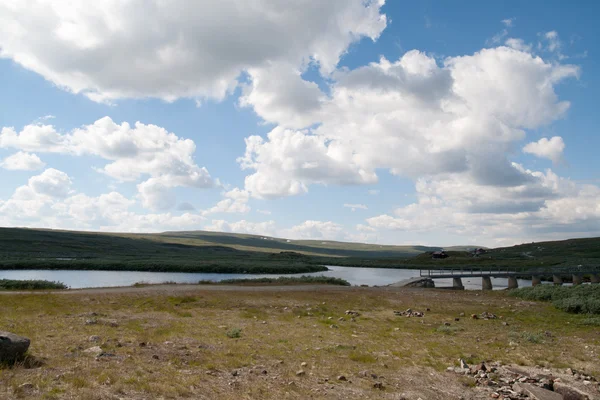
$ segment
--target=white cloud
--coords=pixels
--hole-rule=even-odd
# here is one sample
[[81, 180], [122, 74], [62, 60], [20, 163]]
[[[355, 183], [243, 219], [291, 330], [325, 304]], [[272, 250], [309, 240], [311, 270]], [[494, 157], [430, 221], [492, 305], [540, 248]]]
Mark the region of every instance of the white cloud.
[[236, 78], [245, 70], [264, 67], [269, 62], [286, 62], [300, 67], [311, 61], [317, 63], [324, 74], [331, 72], [349, 45], [362, 37], [377, 38], [386, 25], [385, 16], [379, 13], [384, 0], [311, 0], [283, 3], [271, 0], [215, 0], [192, 3], [182, 0], [165, 2], [160, 0], [106, 1], [91, 3], [84, 0], [66, 2], [25, 0], [21, 1], [1, 0], [0, 5], [0, 56], [11, 59], [59, 86], [75, 93], [81, 93], [98, 102], [122, 98], [158, 97], [170, 101], [180, 97], [210, 97], [221, 99], [236, 86]]
[[28, 187], [32, 189], [37, 194], [52, 197], [64, 198], [70, 194], [72, 181], [66, 173], [52, 168], [47, 169], [39, 175], [29, 178]]
[[261, 235], [272, 236], [276, 236], [276, 226], [275, 221], [258, 222], [258, 223], [243, 220], [231, 223], [224, 220], [212, 220], [212, 223], [203, 227], [203, 229], [211, 231], [241, 233]]
[[63, 134], [56, 131], [52, 125], [31, 124], [26, 126], [18, 133], [14, 128], [4, 127], [0, 133], [0, 148], [14, 148], [26, 151], [67, 154], [75, 156], [95, 155], [111, 162], [98, 169], [98, 171], [120, 181], [137, 181], [144, 178], [149, 179], [138, 185], [144, 205], [152, 209], [166, 209], [176, 203], [168, 188], [181, 187], [205, 188], [215, 186], [218, 182], [213, 181], [206, 168], [199, 167], [192, 158], [197, 146], [192, 140], [181, 138], [159, 126], [136, 122], [133, 127], [125, 122], [119, 125], [107, 116], [93, 123]]
[[368, 208], [366, 205], [362, 204], [349, 204], [347, 203], [342, 205], [345, 208], [350, 208], [353, 212], [357, 210], [358, 209], [367, 210]]
[[523, 147], [523, 152], [533, 154], [541, 158], [546, 158], [551, 160], [555, 163], [561, 162], [564, 148], [565, 148], [565, 144], [561, 136], [555, 136], [549, 139], [547, 138], [542, 138], [536, 142], [532, 142]]
[[505, 41], [505, 45], [514, 49], [520, 51], [531, 53], [532, 51], [532, 45], [530, 44], [526, 44], [522, 39], [516, 38], [509, 38]]
[[341, 184], [374, 183], [377, 179], [374, 172], [362, 169], [352, 162], [352, 155], [343, 147], [328, 143], [325, 137], [315, 135], [311, 135], [304, 131], [296, 131], [276, 128], [268, 134], [268, 141], [264, 141], [260, 136], [252, 136], [246, 139], [246, 154], [238, 159], [244, 169], [256, 169], [255, 173], [246, 177], [245, 182], [246, 189], [255, 197], [262, 198], [274, 198], [289, 195], [296, 195], [307, 191], [307, 185], [312, 183], [325, 184], [330, 183]]
[[0, 161], [0, 167], [9, 170], [16, 170], [31, 171], [40, 169], [44, 167], [45, 165], [37, 155], [20, 151], [7, 157]]
[[[307, 121], [318, 115], [320, 124], [312, 129], [292, 130], [277, 126], [264, 138], [257, 136], [246, 138], [246, 154], [238, 160], [243, 168], [255, 171], [246, 178], [245, 187], [254, 197], [271, 198], [306, 193], [311, 184], [364, 184], [377, 182], [377, 169], [387, 169], [393, 174], [414, 178], [457, 173], [469, 175], [477, 184], [508, 186], [521, 185], [529, 178], [511, 164], [506, 156], [515, 145], [526, 137], [527, 130], [544, 126], [563, 116], [570, 106], [569, 102], [559, 101], [553, 86], [567, 77], [578, 76], [579, 70], [575, 66], [549, 63], [529, 53], [505, 47], [482, 50], [472, 55], [447, 58], [441, 66], [430, 56], [415, 50], [408, 52], [394, 63], [383, 58], [378, 62], [350, 71], [344, 70], [336, 72], [327, 101], [320, 102], [320, 109], [307, 111]], [[296, 115], [287, 123], [279, 121], [284, 126], [296, 126], [304, 117]]]
[[501, 21], [506, 27], [512, 27], [516, 18], [517, 17], [513, 17], [511, 18], [505, 19]]
[[271, 215], [272, 213], [272, 212], [268, 210], [264, 210], [259, 209], [255, 210], [259, 213], [266, 215]]
[[378, 195], [380, 194], [380, 190], [374, 189], [372, 189], [368, 191], [369, 196], [370, 195], [374, 195], [372, 196]]
[[454, 244], [474, 240], [478, 243], [490, 245], [510, 245], [525, 241], [562, 238], [566, 233], [570, 236], [600, 236], [600, 207], [594, 197], [600, 195], [600, 188], [592, 185], [578, 185], [567, 179], [561, 178], [549, 170], [544, 173], [527, 170], [522, 171], [534, 178], [532, 183], [515, 187], [498, 187], [492, 188], [475, 185], [458, 175], [440, 179], [420, 180], [417, 184], [418, 202], [396, 209], [392, 215], [384, 214], [367, 219], [367, 225], [380, 231], [396, 231], [409, 232], [416, 235], [422, 233], [429, 235], [442, 232], [446, 237], [453, 237]]
[[330, 240], [339, 240], [343, 238], [344, 232], [342, 225], [339, 224], [332, 221], [322, 221], [308, 220], [300, 224], [292, 227], [283, 231], [282, 230], [283, 236], [293, 239], [308, 239], [317, 240], [321, 239]]
[[250, 195], [247, 191], [235, 188], [223, 194], [225, 199], [221, 200], [213, 207], [203, 213], [203, 215], [207, 215], [217, 213], [246, 213], [250, 211], [250, 208], [247, 203], [248, 203]]

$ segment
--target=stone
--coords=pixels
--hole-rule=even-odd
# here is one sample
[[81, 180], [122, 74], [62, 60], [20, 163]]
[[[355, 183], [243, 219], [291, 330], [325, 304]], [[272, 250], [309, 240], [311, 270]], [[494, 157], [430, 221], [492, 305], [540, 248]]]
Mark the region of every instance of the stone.
[[93, 335], [88, 338], [88, 341], [93, 342], [99, 342], [100, 340], [100, 336], [94, 335]]
[[468, 369], [469, 367], [467, 363], [462, 359], [459, 360], [460, 368], [464, 369]]
[[301, 367], [306, 367], [308, 364], [306, 362], [302, 362], [301, 365]]
[[85, 353], [89, 353], [98, 355], [103, 353], [103, 351], [100, 346], [94, 346], [82, 351]]
[[155, 355], [152, 355], [152, 358], [156, 360], [159, 360], [159, 356], [157, 354], [153, 354]]
[[384, 384], [381, 382], [376, 382], [373, 384], [373, 388], [375, 389], [384, 390], [385, 388]]
[[548, 390], [526, 383], [516, 383], [513, 385], [513, 389], [518, 392], [521, 392], [529, 396], [530, 399], [541, 400], [564, 400], [564, 398], [561, 394]]
[[340, 381], [347, 381], [347, 378], [343, 375], [339, 375], [337, 379]]
[[300, 370], [296, 372], [296, 375], [299, 376], [304, 376], [306, 374], [304, 370]]
[[589, 400], [593, 398], [587, 394], [575, 388], [561, 382], [554, 382], [554, 391], [562, 395], [564, 400]]
[[0, 331], [0, 363], [11, 363], [23, 358], [29, 347], [30, 343], [30, 339], [8, 332]]

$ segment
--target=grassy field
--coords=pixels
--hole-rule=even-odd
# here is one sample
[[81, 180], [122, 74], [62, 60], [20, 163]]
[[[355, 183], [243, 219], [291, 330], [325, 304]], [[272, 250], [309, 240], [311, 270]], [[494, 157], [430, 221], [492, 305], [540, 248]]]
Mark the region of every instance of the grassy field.
[[[585, 323], [587, 317], [558, 311], [548, 303], [524, 301], [500, 292], [460, 292], [437, 290], [386, 290], [379, 288], [322, 287], [319, 291], [272, 291], [258, 292], [243, 288], [236, 292], [198, 289], [184, 293], [165, 291], [148, 293], [23, 295], [1, 294], [0, 327], [32, 339], [29, 364], [0, 369], [0, 398], [101, 400], [108, 399], [188, 398], [193, 399], [285, 399], [328, 398], [351, 399], [375, 398], [394, 399], [421, 399], [477, 398], [472, 379], [445, 372], [446, 367], [457, 364], [459, 357], [470, 363], [486, 360], [521, 365], [537, 365], [550, 368], [573, 368], [598, 376], [600, 339], [597, 327]], [[408, 308], [425, 312], [424, 318], [397, 317], [393, 311]], [[499, 319], [473, 319], [468, 316], [485, 312], [497, 314]], [[383, 389], [373, 387], [378, 382], [383, 383]], [[85, 351], [97, 345], [101, 350]]]

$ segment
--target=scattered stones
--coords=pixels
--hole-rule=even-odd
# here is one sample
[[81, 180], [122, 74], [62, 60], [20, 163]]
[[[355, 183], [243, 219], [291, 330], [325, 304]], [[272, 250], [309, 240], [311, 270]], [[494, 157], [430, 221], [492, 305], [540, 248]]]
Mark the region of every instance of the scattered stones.
[[486, 311], [484, 311], [484, 312], [480, 314], [480, 318], [485, 319], [483, 320], [493, 319], [497, 319], [498, 317], [494, 314], [490, 313]]
[[410, 308], [404, 311], [394, 311], [394, 314], [398, 316], [413, 317], [422, 317], [424, 316], [424, 312], [414, 311]]
[[23, 358], [29, 347], [30, 343], [30, 339], [8, 332], [0, 331], [0, 363], [10, 363]]

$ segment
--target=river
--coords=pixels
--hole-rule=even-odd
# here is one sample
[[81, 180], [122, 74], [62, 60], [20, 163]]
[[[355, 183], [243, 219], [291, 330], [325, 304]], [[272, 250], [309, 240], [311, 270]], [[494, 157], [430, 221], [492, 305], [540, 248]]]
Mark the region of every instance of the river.
[[[74, 289], [79, 288], [130, 286], [138, 282], [151, 283], [160, 283], [170, 281], [178, 283], [196, 283], [201, 280], [218, 281], [228, 279], [291, 276], [324, 276], [341, 278], [354, 285], [383, 286], [407, 279], [419, 276], [419, 270], [403, 269], [371, 268], [363, 268], [332, 266], [327, 266], [329, 271], [311, 273], [278, 275], [279, 274], [232, 274], [198, 273], [158, 272], [123, 271], [56, 270], [0, 270], [0, 279], [37, 280], [59, 281]], [[481, 290], [481, 278], [464, 278], [462, 282], [466, 289], [475, 290]], [[493, 289], [503, 289], [507, 287], [507, 278], [492, 278]], [[436, 287], [443, 287], [452, 286], [452, 279], [435, 279]], [[531, 281], [525, 280], [518, 281], [520, 287], [531, 285]]]

